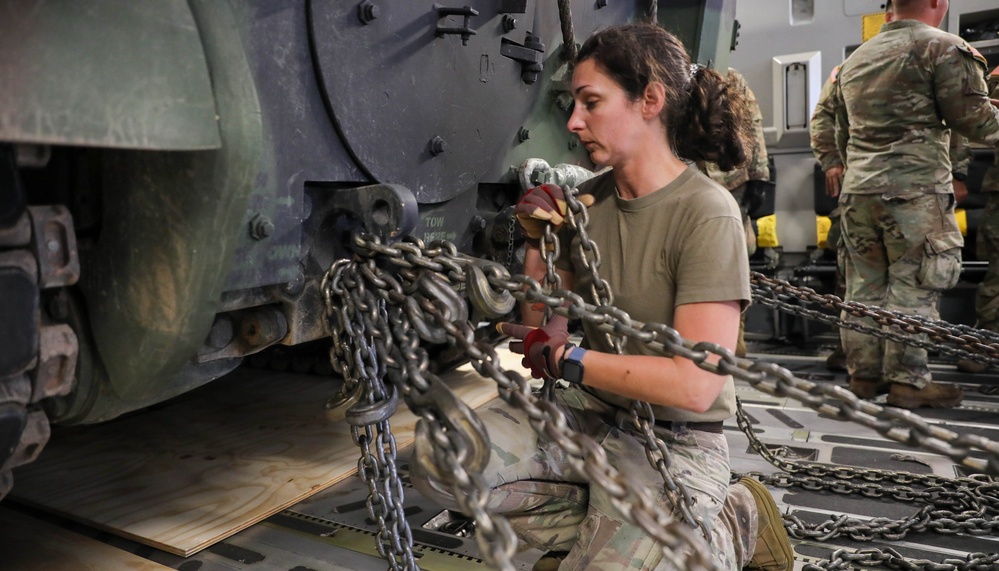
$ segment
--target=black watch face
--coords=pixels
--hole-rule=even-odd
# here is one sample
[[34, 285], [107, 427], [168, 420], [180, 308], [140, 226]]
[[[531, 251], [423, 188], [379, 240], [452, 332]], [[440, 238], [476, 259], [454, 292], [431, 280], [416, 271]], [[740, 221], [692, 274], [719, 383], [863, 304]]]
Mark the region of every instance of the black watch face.
[[563, 363], [563, 370], [562, 372], [564, 380], [568, 381], [568, 382], [577, 384], [581, 383], [581, 379], [583, 374], [583, 367], [581, 363], [574, 361], [568, 361], [568, 360]]

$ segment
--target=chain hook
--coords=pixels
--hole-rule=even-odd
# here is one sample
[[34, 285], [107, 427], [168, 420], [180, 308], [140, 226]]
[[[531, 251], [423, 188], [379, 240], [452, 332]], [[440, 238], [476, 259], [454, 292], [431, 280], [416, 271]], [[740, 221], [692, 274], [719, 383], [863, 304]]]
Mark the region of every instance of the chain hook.
[[[415, 408], [429, 409], [437, 412], [437, 421], [443, 425], [455, 449], [456, 455], [461, 465], [467, 472], [480, 474], [486, 468], [491, 452], [490, 441], [486, 427], [477, 414], [454, 394], [439, 377], [430, 375], [428, 389], [421, 393], [411, 392], [411, 403]], [[450, 483], [453, 478], [438, 467], [432, 456], [415, 455], [414, 459], [427, 474], [442, 483]], [[415, 450], [433, 450], [435, 442], [431, 434], [431, 429], [425, 418], [421, 418], [416, 427], [416, 438], [427, 446], [415, 446]]]
[[414, 328], [422, 339], [428, 342], [438, 344], [446, 343], [449, 339], [445, 330], [427, 320], [421, 305], [426, 304], [442, 308], [448, 321], [467, 321], [469, 316], [468, 307], [463, 297], [455, 291], [439, 273], [424, 270], [415, 281], [415, 293], [404, 300], [403, 304], [407, 314]]
[[479, 258], [461, 257], [467, 261], [466, 270], [466, 283], [470, 301], [488, 320], [504, 316], [514, 309], [516, 300], [508, 290], [497, 292], [493, 290], [485, 272], [486, 268], [496, 277], [500, 279], [509, 279], [510, 275], [506, 268], [500, 264]]
[[398, 393], [394, 384], [386, 384], [386, 393], [384, 397], [376, 402], [363, 404], [357, 402], [345, 410], [345, 417], [350, 425], [360, 427], [374, 425], [386, 421], [394, 415], [398, 408]]
[[333, 411], [331, 413], [334, 418], [340, 418], [345, 416], [345, 411], [351, 408], [359, 402], [364, 392], [364, 385], [356, 381], [351, 389], [346, 382], [333, 396], [331, 396], [324, 405], [325, 410]]

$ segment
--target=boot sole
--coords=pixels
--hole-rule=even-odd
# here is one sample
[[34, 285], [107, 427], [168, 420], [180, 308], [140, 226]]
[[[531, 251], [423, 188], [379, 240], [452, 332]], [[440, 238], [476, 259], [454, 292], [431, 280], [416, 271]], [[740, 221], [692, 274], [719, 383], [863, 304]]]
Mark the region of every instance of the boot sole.
[[954, 408], [962, 403], [963, 395], [954, 399], [943, 401], [925, 401], [921, 399], [915, 399], [903, 397], [895, 397], [889, 396], [886, 403], [892, 406], [911, 410], [923, 407], [928, 408]]
[[880, 395], [890, 393], [890, 383], [883, 383], [882, 385], [878, 385], [873, 392], [866, 390], [858, 390], [848, 386], [848, 390], [854, 394], [859, 398], [864, 399], [873, 399]]
[[989, 370], [989, 367], [979, 368], [976, 367], [962, 366], [960, 364], [955, 367], [959, 371], [970, 374], [978, 374], [983, 373]]

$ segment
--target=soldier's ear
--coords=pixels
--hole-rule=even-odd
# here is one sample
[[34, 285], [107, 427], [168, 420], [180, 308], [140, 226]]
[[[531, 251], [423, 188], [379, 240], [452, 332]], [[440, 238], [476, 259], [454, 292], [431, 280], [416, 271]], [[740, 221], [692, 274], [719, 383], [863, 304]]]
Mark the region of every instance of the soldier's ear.
[[659, 82], [650, 82], [646, 87], [642, 99], [642, 113], [644, 118], [649, 119], [659, 116], [665, 104], [665, 88], [663, 84]]

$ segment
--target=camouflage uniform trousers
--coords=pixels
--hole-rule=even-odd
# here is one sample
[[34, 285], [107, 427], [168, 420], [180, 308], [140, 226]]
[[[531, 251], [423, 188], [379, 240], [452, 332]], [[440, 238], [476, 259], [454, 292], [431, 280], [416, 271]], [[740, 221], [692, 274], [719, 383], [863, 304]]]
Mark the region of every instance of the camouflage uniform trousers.
[[840, 223], [841, 215], [841, 209], [838, 207], [831, 211], [828, 217], [830, 220], [830, 228], [827, 234], [826, 243], [826, 249], [836, 255], [835, 290], [835, 294], [842, 299], [845, 297], [846, 284], [845, 279], [845, 271], [844, 246]]
[[[846, 291], [845, 268], [845, 251], [840, 223], [841, 215], [841, 207], [836, 207], [829, 213], [830, 227], [826, 239], [826, 250], [830, 251], [835, 254], [836, 258], [835, 283], [835, 295], [841, 299], [845, 299]], [[842, 337], [843, 329], [838, 332], [840, 337], [839, 342], [840, 349], [842, 349]]]
[[[492, 491], [486, 510], [506, 517], [521, 540], [532, 547], [547, 551], [570, 551], [559, 567], [564, 571], [582, 570], [617, 571], [626, 569], [663, 570], [681, 569], [643, 529], [629, 522], [606, 491], [575, 472], [571, 467], [567, 454], [555, 444], [539, 438], [524, 413], [498, 401], [477, 411], [488, 430], [493, 452], [483, 476]], [[674, 432], [656, 427], [656, 432], [672, 452], [672, 475], [687, 485], [693, 500], [693, 509], [711, 531], [711, 553], [725, 570], [738, 570], [751, 559], [756, 542], [758, 513], [750, 491], [736, 484], [729, 492], [730, 473], [727, 442], [723, 435], [683, 428]], [[654, 493], [662, 512], [677, 515], [665, 496], [662, 476], [648, 463], [645, 446], [635, 435], [613, 426], [614, 409], [581, 390], [572, 387], [556, 390], [556, 405], [565, 413], [569, 427], [595, 439], [606, 451], [608, 463]], [[442, 485], [429, 486], [427, 475], [419, 473], [416, 462], [411, 462], [413, 486], [445, 507], [457, 510], [457, 503], [449, 493], [441, 493]]]
[[976, 327], [993, 331], [999, 331], [999, 192], [988, 192], [982, 221], [977, 233], [976, 252], [979, 258], [988, 260], [988, 267], [985, 275], [976, 292], [976, 306], [977, 322]]
[[[954, 215], [954, 199], [952, 194], [897, 193], [874, 195], [846, 194], [840, 200], [846, 281], [846, 300], [938, 320], [941, 292], [955, 285], [960, 275], [962, 239]], [[926, 350], [888, 341], [882, 341], [845, 328], [842, 333], [849, 374], [854, 377], [924, 387], [931, 380]], [[844, 312], [842, 318], [876, 326], [872, 319], [849, 316]]]

